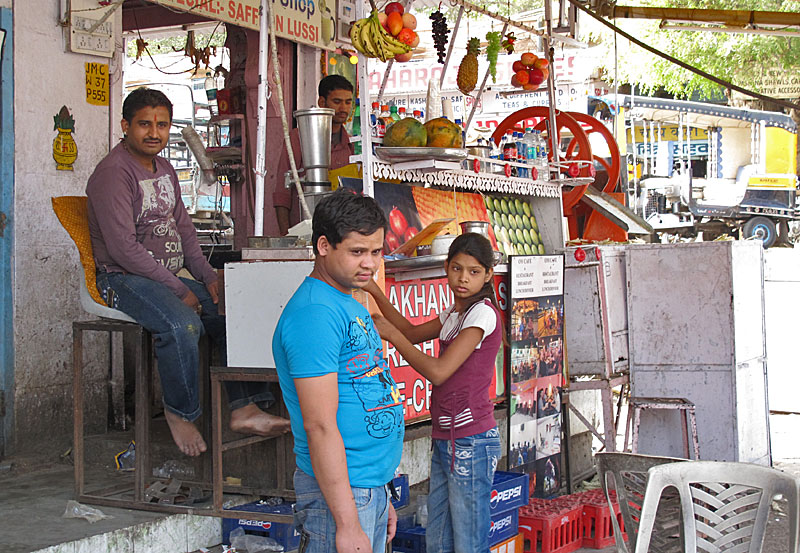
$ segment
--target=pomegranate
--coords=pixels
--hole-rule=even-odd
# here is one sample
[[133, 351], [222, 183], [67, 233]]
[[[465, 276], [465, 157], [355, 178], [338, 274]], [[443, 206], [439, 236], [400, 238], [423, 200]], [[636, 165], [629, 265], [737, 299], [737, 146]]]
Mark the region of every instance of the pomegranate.
[[409, 226], [406, 230], [403, 237], [405, 243], [406, 242], [407, 242], [419, 232], [417, 228], [412, 226]]
[[408, 227], [408, 223], [406, 218], [400, 210], [396, 206], [390, 211], [389, 218], [389, 222], [391, 230], [395, 236], [395, 240], [399, 236], [403, 236]]
[[393, 232], [389, 231], [385, 238], [385, 248], [387, 251], [387, 253], [390, 253], [398, 248], [400, 245], [399, 239], [397, 237]]

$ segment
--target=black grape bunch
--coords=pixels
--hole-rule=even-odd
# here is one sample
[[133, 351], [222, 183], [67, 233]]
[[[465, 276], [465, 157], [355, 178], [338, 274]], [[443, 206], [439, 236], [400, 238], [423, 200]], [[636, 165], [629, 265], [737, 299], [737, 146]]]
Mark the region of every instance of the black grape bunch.
[[437, 51], [438, 63], [444, 63], [446, 55], [447, 36], [450, 31], [447, 26], [447, 20], [443, 13], [439, 9], [430, 15], [430, 19], [432, 20], [432, 35], [435, 48]]

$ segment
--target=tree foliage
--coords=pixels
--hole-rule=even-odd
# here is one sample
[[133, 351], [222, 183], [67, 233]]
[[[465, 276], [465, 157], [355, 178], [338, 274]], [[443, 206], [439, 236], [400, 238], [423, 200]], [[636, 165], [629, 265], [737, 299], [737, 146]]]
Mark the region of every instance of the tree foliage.
[[[613, 23], [633, 36], [655, 48], [714, 76], [745, 88], [758, 91], [763, 77], [770, 71], [800, 71], [800, 42], [798, 38], [765, 35], [695, 31], [661, 30], [657, 20], [618, 20]], [[644, 50], [621, 37], [617, 37], [615, 64], [613, 31], [585, 16], [582, 21], [590, 39], [601, 43], [607, 51], [605, 71], [607, 77], [613, 81], [615, 74], [619, 83], [635, 84], [646, 94], [661, 88], [678, 97], [688, 97], [695, 93], [707, 98], [720, 95], [720, 86], [665, 59]], [[800, 0], [653, 0], [646, 5], [667, 7], [800, 12]], [[629, 5], [645, 4], [638, 0], [622, 0]]]

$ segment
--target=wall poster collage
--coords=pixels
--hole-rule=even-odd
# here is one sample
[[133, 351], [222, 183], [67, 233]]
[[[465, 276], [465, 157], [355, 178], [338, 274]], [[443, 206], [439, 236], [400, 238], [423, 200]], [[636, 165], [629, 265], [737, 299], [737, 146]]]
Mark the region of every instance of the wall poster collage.
[[510, 351], [509, 387], [510, 399], [508, 433], [508, 470], [529, 473], [531, 496], [546, 498], [559, 491], [561, 479], [561, 451], [562, 429], [561, 392], [563, 383], [564, 345], [564, 305], [563, 290], [564, 256], [510, 256], [510, 308], [508, 320]]

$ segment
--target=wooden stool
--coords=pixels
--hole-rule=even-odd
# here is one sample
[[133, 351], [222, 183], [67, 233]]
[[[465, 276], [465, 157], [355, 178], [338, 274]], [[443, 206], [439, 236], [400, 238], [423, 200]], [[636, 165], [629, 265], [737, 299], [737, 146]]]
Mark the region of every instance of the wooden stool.
[[625, 449], [627, 450], [628, 431], [633, 418], [633, 425], [631, 449], [631, 453], [637, 453], [638, 447], [638, 439], [641, 411], [646, 409], [653, 410], [661, 409], [666, 410], [681, 410], [681, 417], [683, 433], [683, 441], [686, 459], [690, 459], [689, 438], [689, 427], [691, 428], [692, 440], [695, 460], [699, 460], [699, 447], [695, 411], [695, 405], [691, 402], [684, 398], [629, 397], [629, 410], [625, 436]]
[[[252, 436], [223, 443], [222, 438], [223, 413], [222, 398], [222, 383], [226, 381], [265, 382], [278, 382], [277, 371], [273, 368], [243, 368], [214, 366], [210, 368], [211, 386], [212, 419], [213, 485], [213, 507], [217, 514], [226, 518], [245, 518], [253, 520], [280, 522], [292, 522], [292, 515], [267, 514], [233, 509], [223, 509], [223, 491], [277, 496], [294, 499], [295, 495], [293, 487], [289, 487], [286, 476], [286, 463], [284, 454], [287, 448], [287, 436], [268, 437]], [[267, 440], [277, 440], [275, 464], [277, 485], [274, 489], [264, 490], [254, 490], [238, 486], [231, 486], [226, 491], [223, 476], [222, 456], [224, 452], [258, 443]], [[281, 401], [281, 416], [287, 417], [285, 406]]]
[[[188, 507], [150, 503], [145, 497], [145, 490], [153, 478], [150, 442], [152, 411], [151, 406], [154, 393], [153, 374], [156, 363], [151, 333], [139, 324], [111, 319], [73, 322], [73, 408], [74, 422], [73, 429], [74, 441], [73, 446], [75, 493], [77, 500], [92, 504], [160, 511], [186, 512]], [[84, 333], [91, 331], [108, 333], [109, 341], [113, 340], [114, 333], [121, 333], [126, 357], [130, 356], [133, 365], [135, 392], [135, 426], [134, 430], [135, 450], [135, 465], [133, 491], [133, 500], [114, 497], [131, 489], [130, 481], [111, 487], [91, 492], [86, 492], [85, 473], [84, 421], [83, 341]], [[208, 375], [211, 341], [202, 336], [199, 350], [199, 381], [201, 403], [207, 413], [210, 404], [209, 397]], [[204, 416], [201, 431], [206, 437], [210, 434], [210, 416]], [[206, 482], [210, 482], [210, 463], [203, 461], [202, 473]]]
[[[85, 494], [84, 465], [84, 430], [83, 333], [89, 331], [107, 332], [111, 342], [114, 332], [122, 333], [124, 348], [132, 353], [135, 379], [135, 426], [134, 437], [136, 445], [135, 468], [134, 501], [142, 501], [147, 477], [151, 472], [149, 449], [149, 440], [151, 412], [149, 399], [152, 395], [152, 374], [155, 360], [150, 333], [141, 326], [135, 323], [106, 319], [100, 319], [91, 321], [73, 321], [73, 386], [74, 442], [73, 446], [75, 485], [75, 493], [79, 501], [91, 501], [96, 498], [111, 495], [115, 490], [104, 490], [89, 495]], [[117, 491], [121, 491], [130, 485], [126, 485]]]

